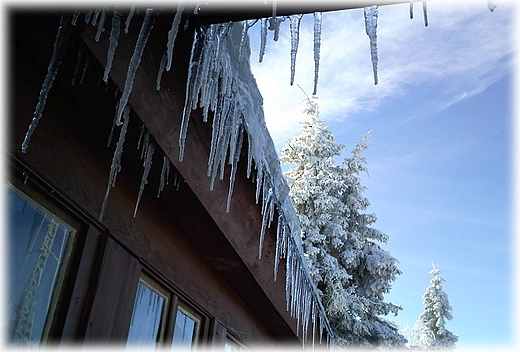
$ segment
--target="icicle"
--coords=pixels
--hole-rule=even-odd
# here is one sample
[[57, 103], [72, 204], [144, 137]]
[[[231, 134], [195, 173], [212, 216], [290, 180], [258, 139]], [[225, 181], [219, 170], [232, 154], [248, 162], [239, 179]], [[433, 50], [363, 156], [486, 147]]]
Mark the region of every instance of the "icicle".
[[261, 20], [261, 40], [259, 54], [259, 62], [262, 63], [265, 52], [266, 45], [267, 31], [267, 18], [266, 20], [265, 18]]
[[193, 14], [196, 15], [198, 14], [199, 6], [200, 8], [201, 1], [197, 1], [195, 5], [195, 6]]
[[378, 7], [376, 6], [364, 7], [365, 29], [370, 41], [370, 50], [373, 70], [374, 80], [374, 84], [377, 85], [378, 83], [377, 68], [378, 63], [377, 46], [377, 29]]
[[144, 170], [142, 178], [139, 192], [134, 212], [134, 216], [135, 218], [138, 208], [142, 195], [145, 186], [148, 182], [147, 179], [152, 163], [152, 159], [154, 151], [154, 145], [150, 143], [147, 149], [147, 153], [146, 158], [144, 162]]
[[160, 194], [163, 189], [165, 184], [168, 184], [168, 177], [170, 169], [170, 161], [165, 153], [164, 155], [163, 153], [163, 164], [161, 172], [160, 183], [158, 192], [157, 197], [158, 199], [160, 196]]
[[278, 280], [277, 279], [278, 268], [282, 250], [283, 239], [285, 236], [285, 232], [284, 221], [281, 214], [279, 212], [278, 218], [276, 234], [275, 256], [274, 269], [274, 281]]
[[191, 109], [194, 80], [193, 77], [195, 52], [197, 47], [197, 41], [198, 33], [196, 33], [193, 40], [188, 70], [188, 75], [186, 87], [186, 94], [181, 125], [179, 137], [179, 161], [182, 162], [184, 156], [185, 142], [189, 120], [192, 108]]
[[272, 9], [272, 16], [271, 16], [269, 29], [271, 30], [275, 30], [275, 28], [278, 24], [277, 25], [277, 20], [276, 16], [277, 12], [277, 0], [273, 0]]
[[174, 45], [178, 30], [179, 25], [181, 18], [185, 5], [185, 1], [179, 1], [176, 13], [173, 22], [172, 27], [168, 33], [167, 53], [168, 53], [167, 60], [168, 58], [166, 69], [166, 71], [170, 71], [171, 66], [173, 58], [173, 51]]
[[99, 8], [98, 10], [95, 10], [94, 15], [94, 16], [91, 21], [91, 25], [94, 26], [96, 26], [97, 20], [100, 12]]
[[145, 130], [143, 142], [143, 147], [141, 153], [141, 157], [139, 158], [143, 159], [143, 158], [147, 153], [150, 143], [150, 134], [148, 130], [146, 128]]
[[102, 221], [104, 216], [108, 199], [109, 194], [111, 189], [115, 186], [116, 180], [117, 175], [121, 169], [121, 158], [123, 150], [123, 146], [124, 142], [130, 117], [130, 107], [131, 106], [127, 105], [124, 110], [123, 117], [124, 122], [120, 132], [119, 139], [116, 145], [113, 157], [110, 171], [109, 180], [105, 196], [103, 201], [100, 215], [98, 220]]
[[137, 41], [134, 51], [129, 64], [125, 82], [125, 86], [120, 101], [118, 114], [118, 118], [116, 122], [117, 125], [121, 125], [120, 117], [123, 109], [126, 105], [128, 101], [129, 96], [131, 92], [135, 76], [140, 63], [143, 52], [150, 33], [153, 26], [153, 22], [151, 18], [154, 9], [148, 8], [145, 15]]
[[54, 45], [53, 53], [47, 69], [47, 73], [41, 88], [38, 102], [33, 115], [33, 118], [29, 126], [22, 144], [22, 153], [26, 153], [32, 135], [37, 126], [40, 119], [41, 119], [48, 95], [55, 79], [65, 51], [70, 34], [71, 28], [70, 18], [61, 17], [60, 23], [55, 40]]
[[291, 273], [291, 262], [292, 256], [288, 253], [286, 260], [286, 280], [285, 284], [286, 300], [286, 311], [289, 311], [291, 296], [290, 284], [292, 280]]
[[107, 148], [110, 147], [110, 146], [112, 139], [115, 128], [117, 115], [118, 105], [120, 103], [117, 103], [116, 108], [116, 112], [114, 116], [113, 122], [110, 134], [109, 135], [107, 146]]
[[131, 21], [132, 18], [135, 10], [135, 5], [132, 5], [130, 9], [129, 13], [125, 22], [125, 27], [124, 31], [126, 35], [128, 32]]
[[277, 18], [275, 19], [274, 32], [273, 39], [275, 42], [278, 41], [279, 37], [280, 25], [282, 21], [282, 19], [281, 18]]
[[174, 188], [176, 186], [178, 181], [178, 176], [176, 172], [174, 176], [173, 184]]
[[252, 151], [252, 142], [251, 137], [248, 136], [248, 147], [247, 162], [247, 166], [246, 177], [249, 178], [251, 177], [252, 165], [253, 154]]
[[84, 19], [86, 24], [88, 24], [90, 20], [90, 18], [92, 14], [92, 10], [90, 11], [86, 14]]
[[317, 309], [316, 304], [314, 300], [316, 298], [313, 298], [312, 310], [311, 312], [312, 330], [312, 345], [313, 349], [315, 345], [316, 325], [316, 311]]
[[[210, 149], [210, 154], [208, 160], [208, 165], [207, 176], [210, 177], [212, 176], [215, 163], [216, 146], [217, 146], [218, 139], [220, 127], [221, 111], [222, 108], [220, 104], [218, 106], [219, 108], [215, 111], [212, 124], [212, 133]], [[213, 188], [213, 182], [214, 176], [209, 186], [211, 191]], [[219, 101], [223, 99], [220, 95]]]
[[239, 48], [239, 61], [242, 61], [245, 42], [248, 30], [248, 25], [247, 20], [243, 20], [245, 21], [242, 21], [242, 30]]
[[111, 69], [112, 64], [115, 52], [118, 45], [118, 40], [120, 33], [120, 29], [122, 16], [122, 12], [116, 8], [113, 12], [113, 16], [111, 24], [111, 30], [109, 40], [110, 43], [107, 55], [107, 62], [105, 67], [104, 74], [103, 78], [104, 82], [108, 82], [109, 73]]
[[[262, 208], [262, 221], [260, 237], [259, 246], [259, 255], [258, 259], [261, 259], [264, 238], [270, 211], [269, 210], [273, 203], [273, 191], [271, 187], [266, 190], [264, 185], [264, 196]], [[264, 182], [265, 186], [267, 182]]]
[[165, 51], [163, 55], [159, 66], [159, 71], [156, 80], [156, 90], [159, 91], [161, 86], [162, 75], [164, 71], [166, 65], [167, 59], [167, 51]]
[[293, 85], [294, 81], [295, 72], [296, 56], [298, 48], [299, 40], [299, 30], [301, 15], [293, 15], [290, 17], [291, 23], [290, 21], [291, 44], [291, 72], [290, 85]]
[[415, 0], [410, 0], [409, 13], [410, 19], [413, 19], [413, 9]]
[[427, 9], [427, 5], [426, 0], [424, 0], [422, 1], [423, 9], [423, 14], [425, 27], [429, 26], [428, 25]]
[[263, 180], [263, 169], [262, 165], [258, 164], [257, 165], [257, 170], [256, 189], [255, 196], [256, 204], [258, 204], [259, 200], [260, 190], [262, 186]]
[[[140, 133], [139, 140], [138, 138], [137, 150], [141, 149], [140, 148], [140, 145], [146, 128], [144, 124], [141, 124]], [[142, 155], [141, 158], [142, 160]]]
[[82, 84], [86, 75], [87, 70], [90, 65], [90, 61], [91, 59], [89, 55], [86, 55], [85, 64], [83, 69], [81, 78], [80, 79], [80, 84]]
[[322, 16], [322, 12], [315, 12], [314, 15], [314, 59], [315, 67], [314, 82], [314, 86], [313, 95], [317, 95], [318, 76], [319, 72], [320, 50], [321, 42], [321, 38]]
[[242, 123], [236, 125], [235, 134], [237, 134], [234, 151], [233, 154], [230, 150], [230, 160], [231, 168], [229, 189], [228, 194], [227, 201], [226, 212], [229, 213], [230, 207], [233, 191], [237, 167], [240, 157], [243, 142], [244, 128]]
[[80, 11], [75, 11], [74, 16], [73, 14], [72, 25], [75, 26], [76, 26], [77, 22], [78, 19], [80, 15]]
[[78, 51], [78, 57], [74, 73], [73, 75], [73, 79], [71, 81], [71, 85], [75, 85], [76, 77], [77, 79], [77, 74], [79, 70], [80, 63], [83, 56], [83, 50], [81, 47]]
[[490, 12], [494, 12], [494, 10], [497, 6], [495, 5], [493, 0], [487, 0], [488, 10], [489, 8]]
[[101, 14], [101, 17], [98, 26], [97, 32], [95, 37], [95, 41], [98, 42], [102, 33], [103, 31], [104, 33], [104, 25], [106, 18], [107, 7], [103, 7]]

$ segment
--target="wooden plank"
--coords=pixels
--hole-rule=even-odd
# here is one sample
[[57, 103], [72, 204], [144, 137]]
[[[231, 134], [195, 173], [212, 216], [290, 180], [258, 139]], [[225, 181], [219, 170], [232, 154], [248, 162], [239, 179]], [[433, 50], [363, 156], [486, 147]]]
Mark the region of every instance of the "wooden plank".
[[132, 256], [113, 240], [109, 238], [106, 245], [101, 266], [99, 281], [85, 333], [85, 343], [102, 343], [106, 342], [115, 343], [125, 343], [128, 334], [129, 324], [132, 313], [136, 290], [142, 268], [137, 259]]
[[98, 283], [102, 261], [102, 256], [104, 252], [107, 237], [99, 232], [96, 227], [90, 226], [86, 236], [85, 246], [83, 250], [82, 256], [78, 270], [77, 275], [62, 334], [60, 344], [74, 343], [83, 340], [87, 326]]

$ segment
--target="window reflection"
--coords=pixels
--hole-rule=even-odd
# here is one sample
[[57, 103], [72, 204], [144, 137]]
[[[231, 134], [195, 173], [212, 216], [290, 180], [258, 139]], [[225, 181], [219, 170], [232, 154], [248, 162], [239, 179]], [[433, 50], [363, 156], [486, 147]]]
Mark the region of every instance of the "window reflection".
[[68, 242], [74, 232], [73, 229], [34, 201], [11, 188], [7, 188], [7, 207], [9, 224], [8, 231], [8, 252], [9, 282], [8, 297], [9, 331], [8, 338], [13, 345], [37, 345], [43, 340], [46, 326], [52, 315], [53, 294], [60, 283], [60, 272], [65, 256]]
[[177, 312], [174, 331], [172, 346], [174, 348], [189, 348], [193, 346], [196, 341], [198, 329], [198, 320], [179, 305]]
[[139, 281], [135, 300], [130, 328], [127, 341], [130, 346], [153, 346], [161, 341], [161, 329], [164, 326], [162, 322], [167, 301], [167, 297], [154, 289], [143, 280]]

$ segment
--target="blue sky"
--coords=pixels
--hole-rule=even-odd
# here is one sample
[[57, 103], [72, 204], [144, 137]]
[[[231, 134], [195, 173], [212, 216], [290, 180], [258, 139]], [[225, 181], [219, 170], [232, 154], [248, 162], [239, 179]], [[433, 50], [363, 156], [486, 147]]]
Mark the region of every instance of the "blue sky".
[[[374, 86], [368, 38], [364, 31], [363, 10], [342, 11], [323, 14], [322, 45], [318, 94], [321, 116], [339, 141], [348, 146], [347, 154], [362, 134], [372, 129], [371, 152], [366, 154], [371, 178], [365, 177], [366, 195], [371, 203], [369, 210], [379, 216], [375, 226], [390, 236], [387, 248], [398, 261], [402, 272], [387, 299], [404, 307], [403, 311], [393, 319], [400, 327], [413, 324], [422, 310], [422, 296], [430, 280], [431, 260], [443, 273], [444, 287], [453, 308], [454, 320], [447, 322], [447, 328], [459, 336], [459, 348], [486, 347], [512, 347], [515, 343], [515, 301], [513, 198], [514, 90], [515, 86], [514, 28], [516, 8], [511, 1], [495, 1], [497, 7], [493, 13], [488, 10], [487, 1], [456, 2], [428, 1], [429, 27], [424, 26], [421, 3], [415, 4], [414, 19], [409, 20], [409, 4], [380, 6], [378, 24], [379, 84]], [[270, 31], [263, 63], [258, 64], [259, 24], [250, 29], [252, 69], [263, 96], [266, 122], [278, 149], [299, 132], [298, 122], [304, 119], [299, 103], [304, 97], [298, 87], [289, 85], [290, 69], [289, 29], [287, 21], [282, 27], [280, 41], [274, 42]], [[312, 14], [302, 18], [300, 44], [297, 57], [295, 83], [311, 94], [314, 70], [312, 47]]]

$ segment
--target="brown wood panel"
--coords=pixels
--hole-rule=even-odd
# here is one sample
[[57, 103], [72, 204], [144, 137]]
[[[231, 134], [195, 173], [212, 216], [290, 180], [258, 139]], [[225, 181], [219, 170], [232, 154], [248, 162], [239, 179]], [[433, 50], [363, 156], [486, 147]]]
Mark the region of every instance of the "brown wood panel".
[[93, 302], [91, 311], [85, 333], [85, 343], [125, 342], [128, 334], [129, 324], [132, 313], [136, 290], [140, 274], [142, 268], [137, 259], [132, 256], [123, 248], [113, 240], [108, 237], [101, 265], [99, 281]]
[[96, 227], [90, 225], [86, 238], [81, 260], [77, 274], [76, 280], [62, 334], [60, 343], [63, 344], [75, 343], [83, 339], [87, 328], [87, 324], [98, 285], [98, 281], [107, 237], [100, 232]]

